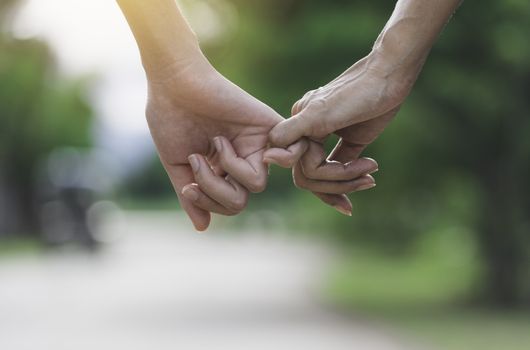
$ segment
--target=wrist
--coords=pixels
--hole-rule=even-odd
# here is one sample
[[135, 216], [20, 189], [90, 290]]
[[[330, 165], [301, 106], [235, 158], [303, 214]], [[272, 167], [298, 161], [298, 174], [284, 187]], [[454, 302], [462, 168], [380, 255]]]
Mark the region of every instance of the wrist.
[[406, 98], [414, 85], [425, 62], [425, 58], [412, 59], [410, 56], [400, 56], [396, 50], [388, 50], [387, 47], [378, 46], [374, 48], [367, 58], [367, 69], [377, 76], [386, 80], [388, 85], [389, 90], [393, 91], [396, 96], [400, 96], [403, 101]]
[[157, 75], [159, 71], [167, 71], [169, 66], [185, 65], [196, 56], [201, 55], [197, 37], [182, 15], [175, 0], [117, 0], [132, 30], [139, 48], [144, 68], [148, 76]]
[[390, 20], [385, 27], [377, 39], [369, 56], [370, 65], [375, 69], [395, 80], [404, 80], [412, 84], [414, 83], [425, 62], [435, 39], [429, 35], [418, 34], [418, 28], [421, 28], [422, 19], [414, 16], [405, 16], [399, 20]]
[[195, 53], [190, 54], [183, 58], [173, 59], [173, 61], [163, 66], [160, 66], [153, 70], [147, 72], [147, 83], [150, 92], [160, 96], [172, 95], [175, 91], [183, 88], [187, 89], [191, 86], [200, 86], [206, 84], [219, 76], [218, 72], [210, 63], [200, 50]]
[[153, 82], [166, 80], [168, 76], [173, 76], [181, 71], [185, 70], [191, 65], [202, 60], [206, 60], [200, 48], [197, 40], [193, 38], [188, 38], [175, 44], [157, 45], [157, 49], [152, 49], [145, 52], [141, 50], [141, 54], [142, 64], [146, 73], [148, 80]]

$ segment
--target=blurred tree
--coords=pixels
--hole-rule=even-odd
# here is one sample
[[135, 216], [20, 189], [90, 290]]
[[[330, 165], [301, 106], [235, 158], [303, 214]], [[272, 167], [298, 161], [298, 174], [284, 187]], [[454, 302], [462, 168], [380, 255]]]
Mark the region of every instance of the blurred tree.
[[[58, 76], [52, 56], [46, 43], [34, 39], [22, 40], [14, 38], [7, 29], [0, 27], [0, 92], [0, 198], [0, 217], [0, 232], [17, 233], [23, 232], [30, 233], [37, 229], [37, 212], [34, 206], [35, 196], [35, 173], [37, 164], [53, 149], [60, 146], [73, 146], [80, 147], [90, 145], [90, 127], [92, 111], [85, 99], [85, 83], [81, 81], [65, 81]], [[11, 12], [16, 1], [1, 1], [0, 18]]]
[[121, 196], [125, 197], [129, 196], [135, 198], [135, 197], [143, 199], [143, 200], [150, 199], [174, 198], [176, 202], [174, 189], [172, 187], [168, 179], [167, 174], [161, 163], [159, 158], [155, 156], [139, 171], [125, 180], [121, 187]]
[[[361, 240], [394, 252], [410, 249], [419, 235], [455, 226], [468, 227], [474, 230], [485, 268], [483, 295], [493, 304], [507, 306], [530, 300], [528, 281], [530, 261], [530, 136], [530, 46], [527, 41], [530, 30], [530, 3], [526, 0], [465, 2], [441, 37], [413, 93], [397, 120], [367, 152], [379, 161], [382, 170], [378, 177], [380, 190], [358, 195], [354, 222], [331, 213], [318, 223], [322, 207], [315, 208], [316, 215], [302, 215], [308, 226], [322, 230], [333, 226], [342, 239], [354, 242]], [[367, 53], [395, 4], [389, 1], [313, 0], [232, 0], [239, 12], [238, 27], [230, 39], [208, 47], [209, 56], [220, 70], [248, 90], [287, 116], [291, 105], [307, 91], [326, 83]], [[282, 181], [282, 195], [288, 183]], [[312, 206], [304, 206], [305, 212]]]
[[[316, 198], [294, 189], [284, 170], [273, 169], [270, 188], [260, 197], [278, 206], [290, 197], [295, 205], [284, 205], [290, 212], [285, 216], [298, 226], [316, 231], [333, 233], [345, 243], [367, 244], [391, 254], [403, 254], [413, 249], [420, 235], [453, 232], [452, 228], [463, 228], [473, 232], [484, 266], [483, 289], [477, 294], [492, 305], [511, 306], [530, 300], [530, 139], [530, 46], [527, 42], [530, 31], [530, 4], [527, 0], [465, 2], [440, 38], [412, 94], [397, 119], [366, 153], [379, 161], [382, 171], [377, 174], [379, 190], [356, 194], [354, 200], [354, 219], [346, 218], [321, 205]], [[218, 12], [230, 31], [216, 41], [209, 40], [204, 45], [209, 57], [220, 71], [287, 117], [293, 103], [306, 92], [328, 82], [370, 51], [371, 46], [391, 13], [395, 1], [314, 0], [201, 0]], [[138, 192], [152, 191], [153, 182], [139, 181]], [[164, 176], [146, 174], [146, 178], [167, 181]], [[163, 174], [156, 162], [150, 174]], [[171, 192], [170, 186], [159, 186], [161, 193]], [[191, 6], [198, 1], [180, 0]]]

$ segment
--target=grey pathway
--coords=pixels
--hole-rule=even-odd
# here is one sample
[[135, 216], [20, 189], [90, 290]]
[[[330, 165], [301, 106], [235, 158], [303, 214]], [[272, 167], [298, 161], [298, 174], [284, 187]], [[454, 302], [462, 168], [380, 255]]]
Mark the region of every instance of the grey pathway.
[[272, 349], [337, 350], [350, 349], [383, 350], [412, 349], [409, 345], [400, 347], [396, 339], [380, 329], [340, 317], [319, 306], [316, 296], [316, 287], [330, 256], [323, 247], [275, 234], [255, 232], [243, 235], [232, 235], [220, 232], [198, 235], [173, 213], [115, 213], [104, 225], [102, 233], [116, 237], [101, 254], [90, 256], [72, 252], [0, 259], [0, 350], [61, 350], [212, 349], [251, 350]]

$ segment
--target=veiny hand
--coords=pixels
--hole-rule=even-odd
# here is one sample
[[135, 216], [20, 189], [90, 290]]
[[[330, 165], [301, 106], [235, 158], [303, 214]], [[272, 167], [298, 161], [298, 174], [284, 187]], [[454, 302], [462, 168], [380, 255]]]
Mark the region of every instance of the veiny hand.
[[[176, 63], [162, 72], [157, 72], [156, 76], [161, 78], [148, 77], [149, 95], [147, 109], [147, 119], [162, 162], [171, 180], [182, 206], [198, 231], [206, 230], [209, 225], [212, 212], [227, 215], [234, 215], [243, 210], [248, 201], [248, 191], [255, 192], [263, 191], [267, 182], [268, 167], [263, 161], [263, 154], [268, 143], [268, 134], [272, 127], [284, 119], [269, 107], [254, 98], [226, 79], [213, 68], [200, 52], [194, 56]], [[301, 142], [286, 150], [276, 150], [279, 158], [297, 159], [305, 151], [306, 143]]]
[[[370, 56], [358, 62], [340, 76], [325, 86], [309, 92], [293, 106], [291, 118], [282, 122], [273, 128], [270, 134], [271, 143], [275, 146], [286, 147], [304, 137], [311, 139], [309, 148], [297, 164], [290, 164], [280, 161], [276, 149], [267, 150], [264, 155], [265, 162], [275, 163], [285, 167], [293, 166], [293, 176], [296, 186], [313, 192], [322, 200], [346, 215], [351, 215], [352, 206], [346, 194], [351, 192], [369, 189], [375, 186], [375, 181], [370, 174], [378, 170], [378, 165], [374, 160], [367, 158], [359, 158], [365, 147], [374, 141], [396, 114], [411, 88], [414, 79], [404, 79], [397, 81], [384, 71], [371, 64]], [[341, 138], [334, 150], [328, 157], [323, 148], [323, 143], [328, 136], [334, 133]]]

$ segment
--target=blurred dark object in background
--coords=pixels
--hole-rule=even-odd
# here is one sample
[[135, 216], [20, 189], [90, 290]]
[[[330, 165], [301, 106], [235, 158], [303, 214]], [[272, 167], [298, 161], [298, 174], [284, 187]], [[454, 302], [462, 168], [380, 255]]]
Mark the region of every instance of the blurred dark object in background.
[[[253, 197], [252, 207], [271, 209], [282, 215], [292, 231], [313, 232], [336, 241], [353, 255], [360, 249], [384, 256], [394, 274], [400, 262], [417, 255], [422, 256], [410, 270], [420, 285], [429, 283], [422, 267], [432, 263], [432, 254], [425, 254], [425, 241], [443, 253], [455, 251], [466, 259], [456, 261], [453, 271], [474, 271], [471, 275], [463, 274], [471, 287], [453, 303], [471, 302], [494, 307], [517, 308], [530, 304], [530, 77], [530, 4], [527, 0], [485, 1], [465, 1], [437, 43], [413, 92], [396, 120], [366, 154], [378, 160], [381, 170], [377, 175], [378, 186], [376, 190], [354, 195], [354, 218], [341, 217], [311, 196], [295, 189], [287, 172], [274, 168], [267, 193]], [[297, 0], [181, 0], [190, 14], [197, 5], [197, 29], [213, 23], [224, 29], [202, 41], [209, 58], [221, 72], [287, 117], [292, 104], [309, 90], [327, 83], [368, 52], [392, 10], [395, 1]], [[5, 15], [14, 1], [1, 1], [0, 6], [1, 29], [0, 51], [0, 235], [38, 235], [40, 219], [36, 181], [37, 165], [54, 150], [66, 147], [86, 148], [91, 146], [90, 130], [93, 113], [85, 98], [86, 81], [66, 81], [57, 74], [47, 45], [38, 40], [17, 40], [8, 31], [9, 21]], [[122, 197], [137, 197], [139, 203], [156, 196], [171, 198], [173, 208], [177, 206], [173, 191], [158, 161], [154, 161], [122, 188]], [[51, 188], [53, 198], [81, 210], [94, 201], [81, 185], [71, 192]], [[356, 289], [361, 284], [356, 274], [345, 268], [338, 280], [347, 281]], [[451, 276], [434, 269], [432, 273], [442, 289]], [[237, 225], [247, 214], [229, 220]], [[406, 281], [409, 289], [422, 289]], [[393, 285], [378, 290], [398, 289]]]
[[[252, 197], [249, 210], [235, 218], [216, 217], [210, 235], [197, 237], [182, 214], [174, 213], [179, 203], [156, 154], [140, 172], [120, 161], [109, 162], [106, 156], [93, 148], [113, 144], [136, 159], [145, 139], [130, 150], [125, 140], [140, 140], [135, 132], [121, 139], [121, 116], [132, 111], [114, 100], [113, 90], [123, 100], [143, 99], [141, 80], [127, 78], [141, 70], [131, 34], [114, 1], [33, 0], [23, 16], [36, 26], [17, 27], [13, 10], [20, 1], [0, 0], [0, 239], [2, 291], [3, 340], [18, 336], [25, 347], [28, 336], [42, 343], [42, 327], [63, 316], [65, 325], [82, 326], [95, 322], [105, 331], [67, 332], [83, 343], [86, 339], [111, 346], [104, 335], [116, 336], [122, 326], [133, 326], [139, 336], [153, 337], [153, 343], [174, 339], [177, 314], [192, 316], [191, 327], [204, 335], [202, 318], [221, 335], [233, 324], [235, 332], [253, 337], [255, 332], [241, 332], [240, 325], [261, 328], [245, 313], [234, 312], [230, 302], [249, 301], [270, 327], [309, 339], [290, 325], [305, 324], [291, 308], [310, 295], [303, 292], [284, 293], [282, 278], [291, 287], [293, 266], [321, 260], [317, 257], [293, 254], [283, 234], [309, 236], [316, 245], [335, 244], [336, 263], [324, 273], [320, 297], [332, 310], [355, 320], [374, 317], [443, 349], [529, 349], [530, 261], [530, 44], [530, 4], [529, 0], [465, 1], [438, 41], [415, 88], [393, 125], [365, 153], [380, 163], [377, 189], [353, 195], [354, 218], [344, 217], [319, 202], [312, 194], [294, 188], [289, 171], [273, 167], [267, 192]], [[179, 0], [211, 61], [223, 74], [288, 118], [292, 104], [308, 91], [327, 83], [368, 52], [392, 10], [396, 1], [327, 0]], [[36, 39], [20, 38], [43, 34], [69, 63], [78, 63], [67, 51], [95, 53], [91, 60], [108, 59], [116, 42], [130, 41], [130, 50], [107, 61], [102, 75], [109, 85], [92, 85], [89, 103], [87, 79], [66, 79], [58, 72], [48, 44]], [[79, 251], [24, 258], [22, 252], [38, 251], [43, 241], [56, 245], [92, 247], [128, 235], [104, 252], [105, 264], [78, 258]], [[118, 200], [121, 208], [142, 210], [108, 215], [100, 228], [98, 222], [117, 207], [106, 200], [117, 175], [121, 176]], [[287, 296], [292, 301], [262, 312], [263, 303], [251, 301], [254, 293], [259, 297]], [[262, 252], [268, 239], [292, 265], [268, 254], [264, 264], [247, 243]], [[227, 287], [228, 303], [205, 287], [217, 282]], [[63, 345], [65, 331], [48, 333]], [[267, 288], [246, 288], [253, 277]], [[112, 120], [113, 131], [100, 129], [100, 122]], [[179, 307], [179, 294], [194, 296]], [[326, 332], [312, 322], [315, 336]], [[95, 127], [93, 108], [101, 112]], [[118, 314], [126, 318], [126, 322], [113, 322]], [[154, 325], [168, 337], [150, 331]], [[72, 32], [72, 36], [53, 35], [62, 31]], [[130, 331], [122, 333], [130, 345]], [[102, 40], [76, 40], [77, 36]], [[257, 233], [267, 236], [254, 242]]]
[[111, 191], [113, 184], [113, 179], [108, 171], [109, 166], [104, 155], [94, 151], [68, 148], [54, 150], [43, 163], [36, 182], [37, 206], [39, 213], [39, 228], [45, 243], [57, 246], [73, 243], [94, 251], [98, 246], [97, 232], [101, 212], [92, 209]]

